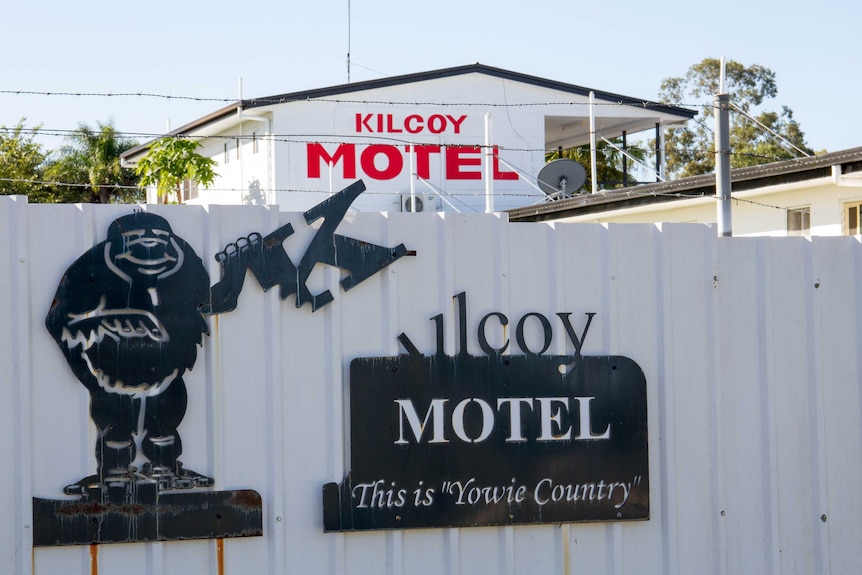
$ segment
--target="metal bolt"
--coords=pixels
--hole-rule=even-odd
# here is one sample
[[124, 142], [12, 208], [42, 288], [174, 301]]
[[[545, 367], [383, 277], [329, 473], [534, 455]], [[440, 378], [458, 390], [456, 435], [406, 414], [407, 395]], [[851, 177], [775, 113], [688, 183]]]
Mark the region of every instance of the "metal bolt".
[[827, 521], [827, 516], [826, 514], [822, 514], [820, 518], [823, 523], [826, 523]]

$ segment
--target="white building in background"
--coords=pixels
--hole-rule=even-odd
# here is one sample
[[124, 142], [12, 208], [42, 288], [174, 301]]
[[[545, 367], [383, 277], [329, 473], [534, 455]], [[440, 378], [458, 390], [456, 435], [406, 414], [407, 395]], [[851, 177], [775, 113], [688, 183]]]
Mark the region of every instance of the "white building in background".
[[[862, 234], [862, 147], [815, 156], [731, 170], [733, 236], [829, 236]], [[593, 194], [581, 194], [568, 199], [509, 210], [510, 221], [546, 221], [614, 223], [714, 223], [717, 219], [714, 175], [704, 175], [673, 181], [643, 185]]]
[[[303, 211], [360, 178], [368, 189], [353, 205], [359, 211], [409, 211], [411, 196], [422, 210], [472, 212], [507, 210], [544, 201], [545, 197], [535, 183], [548, 151], [590, 143], [591, 112], [597, 137], [609, 139], [647, 131], [659, 135], [664, 127], [682, 124], [695, 115], [693, 111], [477, 64], [235, 102], [172, 132], [202, 141], [201, 153], [216, 160], [218, 179], [208, 191], [189, 183], [178, 202], [207, 204], [275, 204], [285, 211]], [[124, 154], [125, 164], [133, 164], [147, 152], [148, 143]], [[156, 203], [155, 190], [148, 191], [148, 202]]]

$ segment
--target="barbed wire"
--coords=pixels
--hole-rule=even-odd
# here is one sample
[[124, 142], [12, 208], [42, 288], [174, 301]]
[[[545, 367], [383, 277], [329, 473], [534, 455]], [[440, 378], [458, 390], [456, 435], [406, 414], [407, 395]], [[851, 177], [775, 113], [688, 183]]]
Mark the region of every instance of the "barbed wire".
[[234, 97], [206, 97], [164, 94], [149, 92], [95, 92], [8, 90], [0, 90], [0, 95], [60, 97], [84, 97], [117, 98], [131, 97], [157, 99], [198, 102], [235, 103], [239, 104], [264, 105], [279, 104], [299, 102], [397, 106], [471, 107], [489, 107], [504, 108], [566, 106], [602, 106], [651, 108], [655, 107], [662, 108], [672, 107], [679, 108], [701, 108], [710, 104], [666, 103], [649, 100], [619, 101], [572, 102], [558, 101], [504, 103], [496, 102], [450, 102], [428, 101], [406, 101], [316, 97], [309, 95], [303, 97], [277, 96], [238, 99]]
[[[470, 143], [429, 144], [408, 139], [389, 136], [377, 136], [365, 134], [358, 136], [345, 135], [338, 139], [332, 134], [284, 134], [260, 135], [256, 134], [230, 135], [163, 134], [139, 132], [114, 132], [118, 139], [135, 139], [142, 137], [157, 139], [166, 137], [183, 138], [201, 141], [219, 140], [224, 141], [261, 142], [268, 141], [292, 144], [317, 144], [334, 145], [351, 144], [361, 146], [368, 146], [385, 142], [407, 146], [438, 146], [442, 148], [453, 148], [485, 150], [489, 148], [504, 152], [518, 152], [552, 154], [558, 152], [558, 148], [541, 148], [509, 147], [496, 144]], [[672, 152], [689, 154], [697, 156], [714, 156], [715, 149], [698, 149], [664, 146], [660, 150], [664, 155]], [[25, 129], [46, 136], [71, 137], [81, 130], [53, 129], [44, 129], [37, 126]], [[731, 152], [731, 155], [750, 157], [774, 161], [801, 159], [785, 156], [757, 154], [749, 152]], [[654, 153], [654, 148], [647, 146], [627, 146], [625, 150], [637, 150], [650, 154]], [[589, 148], [587, 144], [566, 149]]]

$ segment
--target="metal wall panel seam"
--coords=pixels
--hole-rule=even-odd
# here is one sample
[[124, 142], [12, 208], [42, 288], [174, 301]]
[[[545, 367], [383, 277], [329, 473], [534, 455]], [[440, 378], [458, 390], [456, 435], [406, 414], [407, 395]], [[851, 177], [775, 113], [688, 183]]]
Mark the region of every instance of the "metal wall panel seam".
[[767, 544], [770, 573], [780, 572], [780, 536], [778, 516], [778, 498], [776, 416], [772, 388], [776, 385], [771, 351], [777, 344], [776, 338], [772, 337], [769, 331], [769, 318], [773, 315], [772, 299], [767, 296], [771, 292], [776, 263], [769, 250], [770, 241], [758, 238], [756, 242], [756, 264], [755, 269], [757, 290], [757, 328], [761, 349], [759, 354], [758, 377], [760, 384], [761, 406], [761, 439], [766, 456], [762, 461], [762, 472], [767, 493], [763, 498], [764, 525], [767, 536]]
[[[82, 238], [78, 252], [82, 253], [89, 247], [98, 243], [103, 237], [112, 218], [105, 218], [105, 223], [101, 221], [99, 210], [94, 209], [96, 205], [88, 204], [75, 204], [81, 212], [84, 226], [82, 230]], [[83, 469], [89, 471], [93, 466], [93, 460], [92, 451], [89, 447], [97, 444], [97, 430], [94, 424], [87, 417], [87, 438], [85, 444], [87, 448], [82, 451], [87, 455]], [[82, 573], [92, 569], [93, 563], [98, 570], [100, 558], [98, 554], [92, 555], [87, 547], [83, 546], [79, 548], [81, 564], [83, 568]], [[84, 413], [88, 413], [90, 403], [89, 394], [80, 392], [79, 396], [87, 407]], [[75, 261], [73, 257], [70, 262]]]
[[[627, 269], [617, 286], [631, 303], [618, 316], [625, 324], [619, 354], [632, 358], [643, 368], [647, 379], [648, 435], [650, 446], [650, 523], [620, 523], [622, 542], [621, 569], [627, 573], [646, 564], [660, 566], [663, 572], [668, 571], [664, 555], [664, 543], [667, 508], [666, 499], [658, 496], [659, 486], [669, 479], [666, 474], [668, 469], [665, 459], [668, 448], [661, 430], [662, 421], [668, 415], [664, 412], [665, 402], [662, 396], [666, 371], [663, 366], [663, 338], [658, 336], [664, 331], [663, 262], [662, 231], [653, 224], [626, 225], [618, 229], [627, 244], [638, 246], [640, 254], [630, 249], [625, 252]], [[631, 337], [636, 332], [640, 337]]]
[[15, 515], [17, 527], [15, 568], [22, 573], [32, 570], [32, 525], [31, 512], [32, 508], [31, 449], [29, 431], [32, 427], [31, 417], [32, 391], [31, 379], [32, 367], [32, 329], [29, 323], [33, 303], [28, 288], [32, 258], [28, 248], [28, 236], [30, 229], [27, 197], [15, 196], [13, 200], [13, 206], [8, 213], [11, 217], [8, 223], [14, 244], [11, 250], [13, 254], [11, 264], [17, 266], [11, 304], [12, 315], [10, 329], [13, 335], [11, 356], [14, 362], [12, 369], [12, 396], [16, 411], [13, 415], [14, 443], [16, 452], [13, 464], [19, 496]]
[[858, 332], [860, 303], [852, 298], [858, 290], [858, 279], [853, 261], [858, 258], [859, 243], [854, 238], [823, 238], [814, 245], [817, 252], [817, 276], [821, 285], [816, 291], [822, 317], [822, 330], [819, 335], [823, 389], [825, 445], [826, 488], [828, 497], [822, 525], [829, 531], [830, 568], [835, 574], [857, 571], [859, 560], [859, 518], [862, 513], [862, 498], [847, 496], [858, 491], [858, 477], [862, 475], [862, 445], [862, 424], [859, 412], [861, 375], [858, 369], [858, 360], [851, 360], [858, 350], [858, 343], [852, 339]]
[[[436, 266], [438, 270], [437, 276], [440, 280], [438, 287], [438, 309], [443, 310], [450, 309], [452, 298], [456, 292], [454, 272], [454, 256], [455, 248], [453, 240], [453, 226], [455, 214], [438, 212], [435, 229], [439, 250], [437, 256]], [[447, 532], [447, 544], [444, 549], [451, 554], [448, 559], [452, 575], [459, 575], [462, 570], [464, 549], [461, 543], [461, 530], [457, 528], [449, 528]], [[444, 348], [452, 351], [455, 339], [454, 330], [449, 329], [444, 332]]]
[[[621, 525], [622, 540], [621, 567], [623, 572], [630, 572], [629, 563], [638, 565], [639, 561], [632, 558], [637, 555], [646, 564], [661, 566], [663, 571], [667, 571], [666, 552], [664, 540], [668, 520], [668, 498], [657, 495], [666, 481], [668, 467], [667, 454], [663, 424], [666, 418], [665, 377], [663, 351], [664, 294], [662, 288], [664, 265], [662, 249], [662, 230], [654, 224], [625, 226], [616, 230], [624, 234], [625, 243], [637, 245], [639, 253], [633, 258], [629, 249], [624, 257], [631, 257], [617, 282], [619, 290], [630, 299], [629, 291], [654, 302], [651, 306], [639, 300], [635, 307], [645, 310], [642, 317], [634, 316], [625, 323], [629, 330], [647, 336], [636, 343], [642, 343], [642, 351], [631, 353], [637, 348], [630, 337], [620, 348], [619, 355], [630, 356], [644, 369], [647, 381], [648, 428], [650, 459], [649, 473], [650, 493], [650, 523]], [[630, 314], [632, 309], [617, 314], [620, 319]], [[640, 525], [649, 525], [641, 532]], [[649, 550], [652, 554], [641, 554]]]
[[[564, 312], [569, 312], [569, 292], [567, 282], [568, 277], [565, 271], [567, 267], [567, 249], [569, 237], [574, 230], [572, 226], [555, 222], [550, 225], [553, 232], [554, 260], [552, 267], [555, 276], [553, 282], [556, 287], [555, 309]], [[572, 571], [571, 554], [572, 532], [570, 524], [558, 524], [554, 531], [556, 556], [555, 572], [569, 575]], [[561, 355], [574, 352], [574, 345], [571, 351], [567, 352], [569, 344], [561, 338], [557, 343], [554, 353]]]
[[448, 570], [445, 575], [460, 575], [460, 565], [459, 530], [455, 528], [444, 530], [444, 544], [443, 549], [446, 557]]
[[[16, 417], [18, 388], [17, 373], [18, 355], [13, 344], [17, 333], [13, 324], [15, 311], [14, 300], [19, 290], [16, 279], [18, 275], [14, 273], [0, 273], [0, 315], [4, 320], [4, 327], [0, 332], [0, 381], [7, 389], [8, 401], [0, 403], [0, 457], [12, 464], [0, 467], [0, 483], [4, 488], [0, 493], [0, 507], [11, 510], [6, 514], [11, 520], [0, 522], [0, 555], [6, 558], [14, 573], [23, 575], [24, 554], [31, 554], [32, 538], [28, 533], [29, 515], [21, 515], [17, 493], [19, 480], [17, 466], [21, 449], [19, 431], [16, 425]], [[18, 266], [17, 244], [14, 221], [18, 215], [20, 196], [0, 196], [0, 240], [7, 249], [0, 250], [0, 270], [15, 270]]]
[[[208, 387], [206, 406], [206, 423], [208, 440], [207, 447], [207, 457], [216, 486], [224, 482], [224, 438], [222, 434], [223, 424], [223, 398], [222, 349], [220, 315], [214, 315], [209, 320], [210, 335], [203, 340], [201, 352], [205, 357], [205, 383]], [[215, 264], [215, 255], [220, 249], [225, 240], [220, 233], [220, 224], [223, 207], [212, 205], [200, 206], [206, 216], [202, 218], [201, 230], [198, 236], [203, 243], [200, 254], [211, 280], [220, 277], [220, 270]]]
[[[555, 286], [552, 298], [553, 304], [553, 309], [562, 312], [568, 312], [567, 304], [566, 275], [564, 271], [566, 267], [565, 238], [563, 237], [565, 225], [554, 222], [549, 225], [548, 235], [551, 246], [550, 251], [553, 257], [550, 267], [553, 278], [549, 278], [549, 285]], [[571, 566], [570, 561], [570, 542], [571, 530], [569, 524], [558, 524], [554, 530], [555, 565], [554, 572], [568, 575]], [[562, 356], [567, 354], [568, 343], [562, 337], [558, 339], [552, 353]]]
[[161, 575], [169, 572], [166, 563], [166, 558], [165, 547], [168, 543], [160, 542], [156, 542], [151, 544], [147, 545], [147, 553], [146, 557], [147, 565], [147, 572], [156, 575]]
[[[322, 314], [324, 345], [323, 359], [324, 373], [323, 381], [318, 383], [324, 385], [324, 402], [327, 407], [325, 418], [327, 456], [326, 461], [326, 476], [339, 483], [350, 468], [350, 420], [349, 359], [344, 357], [344, 332], [337, 327], [344, 325], [344, 309], [342, 304], [345, 293], [341, 292], [337, 281], [339, 274], [338, 270], [327, 266], [323, 271], [326, 287], [335, 295], [335, 299], [318, 312], [312, 312]], [[330, 551], [327, 567], [328, 573], [337, 573], [340, 567], [349, 571], [350, 564], [347, 547], [342, 540], [349, 536], [345, 534], [329, 534], [336, 536], [324, 542]], [[314, 525], [319, 526], [322, 522], [316, 516]], [[286, 573], [290, 573], [290, 565], [287, 565]], [[304, 307], [299, 311], [307, 311]]]
[[760, 420], [763, 416], [762, 398], [760, 394], [761, 383], [757, 315], [757, 238], [728, 243], [724, 261], [729, 267], [725, 276], [729, 280], [728, 297], [720, 317], [723, 379], [722, 386], [724, 392], [721, 397], [726, 422], [723, 431], [726, 435], [727, 486], [733, 496], [728, 499], [728, 515], [730, 519], [728, 537], [731, 552], [728, 557], [730, 572], [763, 572], [768, 568], [763, 538], [765, 529], [763, 507], [763, 440]]
[[[456, 277], [455, 238], [455, 229], [461, 216], [460, 214], [444, 213], [440, 211], [440, 236], [442, 240], [442, 248], [440, 252], [440, 264], [441, 272], [438, 277], [441, 277], [439, 297], [440, 299], [438, 309], [443, 310], [445, 316], [453, 318], [457, 317], [457, 311], [455, 307], [454, 295], [461, 291], [462, 285], [457, 285], [455, 281], [461, 281]], [[449, 353], [455, 353], [456, 332], [450, 320], [444, 332], [444, 349]]]
[[677, 529], [678, 515], [676, 484], [677, 473], [671, 473], [678, 469], [675, 453], [674, 387], [673, 370], [666, 367], [672, 363], [674, 351], [674, 302], [678, 295], [675, 289], [675, 268], [673, 260], [673, 249], [678, 245], [676, 227], [659, 224], [659, 245], [657, 250], [656, 275], [658, 299], [657, 326], [660, 341], [657, 378], [653, 385], [658, 386], [659, 405], [648, 410], [659, 419], [659, 452], [662, 481], [654, 481], [650, 477], [650, 486], [659, 485], [653, 489], [659, 493], [658, 502], [651, 497], [651, 508], [658, 503], [662, 510], [660, 521], [662, 538], [662, 557], [663, 571], [668, 575], [677, 575], [679, 568]]
[[[562, 256], [560, 243], [555, 228], [556, 224], [541, 225], [537, 227], [533, 224], [528, 224], [536, 237], [533, 252], [538, 251], [534, 257], [543, 263], [543, 276], [530, 278], [526, 283], [542, 285], [543, 280], [547, 290], [536, 290], [540, 296], [531, 311], [538, 311], [553, 319], [555, 311], [564, 311], [564, 294], [561, 284], [564, 274], [560, 273]], [[532, 568], [537, 568], [538, 556], [545, 547], [543, 540], [541, 546], [538, 541], [549, 537], [553, 549], [560, 553], [563, 547], [557, 542], [561, 534], [560, 529], [552, 529], [550, 525], [539, 525], [526, 529], [520, 529], [514, 526], [507, 526], [503, 528], [502, 538], [505, 554], [506, 575], [513, 575], [520, 572], [525, 561]], [[549, 352], [560, 355], [565, 354], [566, 342], [564, 338], [555, 338], [557, 343]], [[562, 564], [562, 555], [553, 556], [555, 567]], [[515, 317], [515, 310], [510, 309], [509, 318]], [[527, 539], [527, 545], [519, 544], [521, 539]], [[519, 554], [526, 547], [532, 552]], [[519, 231], [528, 229], [519, 227]]]
[[516, 559], [515, 554], [515, 528], [512, 526], [505, 526], [501, 528], [497, 528], [500, 532], [504, 547], [506, 574], [509, 575], [515, 575], [516, 569], [515, 563]]
[[[609, 335], [609, 354], [614, 355], [620, 354], [619, 334], [621, 329], [625, 329], [619, 310], [620, 306], [620, 289], [619, 274], [621, 273], [619, 263], [621, 252], [626, 250], [620, 244], [620, 226], [625, 224], [612, 224], [608, 224], [608, 249], [609, 257], [608, 270], [610, 274], [609, 292], [609, 314], [607, 323]], [[623, 575], [623, 551], [622, 530], [619, 524], [614, 523], [607, 526], [610, 575]]]
[[[810, 339], [814, 351], [812, 364], [813, 376], [810, 385], [810, 396], [814, 432], [812, 436], [812, 449], [815, 456], [811, 462], [816, 465], [817, 488], [815, 494], [820, 513], [828, 514], [830, 500], [829, 495], [827, 465], [826, 459], [828, 454], [824, 395], [825, 377], [822, 357], [824, 325], [820, 291], [816, 288], [808, 302], [813, 321]], [[821, 529], [817, 549], [821, 554], [818, 562], [823, 569], [823, 573], [831, 573], [830, 531], [828, 527]], [[811, 274], [808, 285], [820, 284], [819, 266], [820, 244], [816, 239], [812, 239]]]
[[[388, 356], [395, 356], [399, 354], [398, 344], [396, 339], [398, 323], [397, 304], [397, 273], [398, 269], [397, 265], [384, 269], [378, 277], [381, 289], [378, 298], [378, 305], [380, 309], [380, 322]], [[387, 549], [391, 544], [391, 560], [386, 571], [392, 575], [400, 575], [405, 572], [404, 533], [400, 531], [389, 531], [387, 535]], [[397, 245], [399, 240], [393, 232], [394, 226], [389, 225], [388, 218], [381, 214], [372, 217], [377, 218], [379, 226], [378, 235], [384, 239], [381, 245], [390, 246]], [[349, 374], [345, 379], [345, 388], [349, 383]]]
[[718, 494], [716, 490], [717, 430], [714, 413], [716, 401], [715, 360], [715, 325], [713, 313], [717, 274], [714, 259], [715, 231], [707, 226], [693, 226], [682, 224], [663, 225], [663, 232], [670, 233], [665, 260], [671, 260], [672, 273], [663, 282], [675, 294], [668, 303], [673, 311], [667, 315], [666, 328], [674, 333], [669, 343], [674, 349], [665, 371], [674, 375], [664, 383], [673, 399], [669, 404], [673, 411], [665, 416], [672, 419], [672, 429], [666, 449], [673, 450], [675, 462], [671, 468], [674, 485], [668, 492], [676, 506], [671, 525], [672, 532], [664, 534], [672, 541], [671, 563], [678, 572], [719, 573], [721, 561]]
[[[731, 240], [724, 238], [718, 238], [713, 235], [710, 242], [714, 283], [712, 302], [712, 312], [709, 316], [710, 324], [708, 334], [710, 346], [713, 351], [712, 358], [713, 362], [711, 367], [712, 405], [709, 415], [714, 431], [713, 453], [711, 455], [714, 462], [715, 472], [713, 484], [715, 503], [714, 511], [718, 512], [715, 519], [718, 526], [719, 544], [719, 557], [718, 574], [723, 575], [728, 574], [728, 552], [726, 506], [727, 506], [726, 489], [724, 478], [727, 468], [725, 443], [723, 432], [722, 383], [724, 369], [722, 360], [721, 335], [722, 326], [721, 319], [722, 309], [727, 305], [725, 296], [727, 280], [724, 276], [724, 269], [722, 265], [722, 253]], [[710, 230], [714, 232], [716, 227], [710, 225]]]
[[403, 531], [397, 530], [390, 530], [385, 532], [386, 548], [387, 559], [386, 564], [386, 575], [400, 575], [404, 572], [403, 567]]
[[779, 564], [781, 573], [819, 573], [816, 528], [811, 518], [815, 516], [816, 469], [812, 462], [814, 458], [811, 408], [808, 401], [812, 369], [810, 335], [812, 330], [810, 308], [806, 303], [812, 294], [814, 281], [809, 282], [811, 243], [802, 237], [769, 243], [770, 285], [766, 296], [769, 308], [768, 321], [770, 380], [774, 385], [771, 395], [775, 420], [774, 430], [776, 441], [776, 512], [778, 523]]
[[[224, 428], [224, 401], [223, 354], [225, 350], [222, 339], [221, 316], [217, 314], [205, 319], [209, 329], [209, 336], [202, 339], [198, 354], [205, 356], [196, 362], [198, 370], [203, 368], [203, 385], [207, 387], [205, 398], [205, 415], [203, 419], [206, 430], [206, 460], [216, 486], [224, 486], [226, 462]], [[199, 253], [211, 285], [221, 278], [221, 268], [215, 263], [215, 255], [227, 241], [221, 235], [222, 217], [225, 212], [224, 206], [202, 205], [198, 207], [183, 207], [182, 210], [195, 210], [201, 213], [199, 230], [192, 237], [184, 237]], [[159, 544], [160, 573], [168, 573], [176, 555], [180, 550], [165, 544]], [[209, 572], [218, 570], [219, 557], [215, 542], [201, 542], [206, 548], [206, 567]], [[157, 207], [149, 210], [170, 219], [168, 213]], [[179, 219], [180, 211], [174, 211], [174, 220]]]
[[[286, 512], [284, 494], [287, 488], [285, 473], [286, 468], [283, 442], [286, 436], [283, 411], [282, 348], [281, 315], [283, 302], [277, 289], [272, 289], [264, 295], [264, 327], [267, 362], [264, 368], [266, 401], [268, 408], [265, 413], [267, 434], [265, 441], [268, 447], [267, 451], [270, 455], [266, 463], [266, 489], [263, 495], [265, 529], [269, 530], [269, 537], [264, 533], [266, 540], [269, 572], [286, 571], [286, 557], [284, 544]], [[281, 216], [276, 206], [268, 206], [262, 213], [261, 222], [264, 230], [274, 230], [281, 226]]]
[[606, 355], [611, 354], [611, 335], [610, 325], [612, 301], [611, 294], [612, 277], [611, 256], [610, 224], [597, 224], [601, 230], [599, 246], [600, 258], [600, 277], [601, 293], [605, 296], [601, 298], [601, 312], [603, 319], [602, 340], [599, 352]]

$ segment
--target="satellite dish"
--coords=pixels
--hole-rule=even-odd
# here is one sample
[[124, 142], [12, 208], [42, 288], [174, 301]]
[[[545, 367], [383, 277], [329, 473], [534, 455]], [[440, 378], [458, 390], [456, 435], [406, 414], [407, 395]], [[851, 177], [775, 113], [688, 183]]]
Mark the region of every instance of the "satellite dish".
[[540, 171], [538, 175], [538, 183], [543, 192], [552, 199], [562, 198], [579, 190], [586, 181], [586, 170], [582, 165], [572, 159], [557, 159], [546, 164]]

